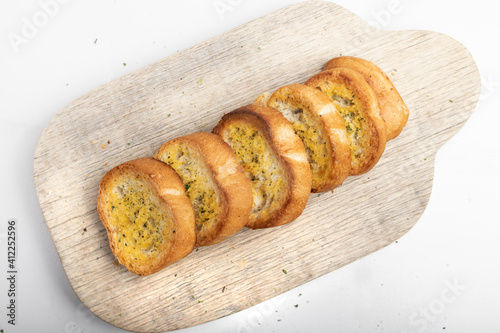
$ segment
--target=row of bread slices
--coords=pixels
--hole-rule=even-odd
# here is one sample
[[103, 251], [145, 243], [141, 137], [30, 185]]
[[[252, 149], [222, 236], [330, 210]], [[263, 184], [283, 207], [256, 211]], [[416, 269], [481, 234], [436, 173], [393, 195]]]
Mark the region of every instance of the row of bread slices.
[[348, 175], [357, 175], [368, 171], [377, 163], [385, 148], [386, 141], [398, 136], [408, 120], [408, 110], [388, 77], [371, 62], [355, 57], [338, 57], [328, 62], [324, 70], [311, 78], [304, 84], [293, 84], [281, 88], [272, 94], [266, 93], [258, 97], [254, 103], [237, 109], [225, 115], [211, 133], [201, 132], [176, 138], [163, 144], [153, 158], [142, 158], [124, 163], [112, 169], [101, 180], [98, 201], [98, 212], [108, 234], [110, 246], [118, 261], [135, 274], [146, 275], [156, 272], [189, 254], [195, 246], [217, 244], [246, 226], [253, 229], [279, 226], [295, 220], [303, 211], [310, 193], [328, 191], [343, 183]]

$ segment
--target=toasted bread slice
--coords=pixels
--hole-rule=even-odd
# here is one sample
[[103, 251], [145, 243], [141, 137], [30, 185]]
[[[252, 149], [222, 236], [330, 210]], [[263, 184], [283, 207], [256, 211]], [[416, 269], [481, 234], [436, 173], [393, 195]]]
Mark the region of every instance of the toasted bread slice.
[[391, 140], [399, 135], [408, 121], [409, 111], [401, 96], [389, 78], [380, 68], [370, 61], [360, 58], [347, 56], [343, 56], [331, 59], [325, 66], [324, 70], [342, 67], [350, 68], [360, 73], [372, 88], [377, 96], [381, 111], [381, 115], [385, 122], [387, 133], [387, 140]]
[[185, 193], [183, 184], [173, 169], [163, 163], [151, 158], [141, 158], [121, 164], [112, 169], [102, 178], [97, 202], [97, 209], [101, 220], [107, 231], [110, 247], [118, 261], [134, 274], [141, 275], [148, 275], [156, 272], [188, 255], [194, 248], [196, 238], [195, 229], [195, 215], [191, 204]]
[[248, 105], [235, 110], [225, 115], [212, 131], [217, 134], [232, 147], [238, 160], [243, 167], [252, 185], [253, 205], [247, 227], [256, 229], [283, 225], [296, 219], [305, 208], [311, 188], [312, 177], [304, 146], [300, 139], [295, 133], [291, 124], [284, 118], [282, 114], [273, 108], [254, 105]]
[[309, 79], [306, 84], [323, 92], [334, 101], [339, 111], [345, 122], [346, 128], [351, 150], [351, 166], [350, 175], [356, 175], [364, 173], [373, 168], [380, 158], [385, 148], [386, 142], [386, 131], [385, 124], [380, 114], [380, 110], [376, 96], [372, 89], [361, 74], [351, 69], [345, 68], [337, 68], [318, 73]]
[[322, 192], [330, 190], [341, 184], [349, 174], [351, 163], [351, 158], [349, 142], [347, 138], [346, 127], [342, 117], [336, 108], [334, 102], [323, 93], [309, 86], [301, 84], [292, 84], [278, 89], [267, 100], [267, 106], [275, 108], [282, 113], [287, 120], [291, 122], [296, 133], [302, 140], [305, 147], [312, 172], [312, 192]]
[[173, 139], [163, 144], [158, 151], [155, 158], [168, 164], [176, 170], [185, 186], [186, 192], [193, 205], [196, 217], [196, 229], [197, 237], [196, 246], [204, 246], [218, 243], [237, 232], [247, 223], [252, 205], [252, 197], [250, 183], [232, 150], [219, 136], [205, 132], [200, 132]]

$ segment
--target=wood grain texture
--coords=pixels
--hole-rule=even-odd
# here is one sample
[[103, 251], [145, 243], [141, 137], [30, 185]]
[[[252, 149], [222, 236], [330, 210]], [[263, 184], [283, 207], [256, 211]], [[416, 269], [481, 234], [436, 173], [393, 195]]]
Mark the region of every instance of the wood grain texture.
[[[381, 31], [371, 28], [357, 16], [335, 4], [321, 1], [308, 1], [289, 6], [113, 81], [86, 94], [58, 112], [43, 131], [36, 150], [34, 162], [34, 178], [40, 205], [69, 281], [79, 298], [95, 314], [111, 324], [131, 331], [156, 332], [192, 326], [240, 311], [352, 262], [397, 240], [416, 223], [426, 207], [431, 192], [434, 158], [439, 147], [461, 128], [475, 107], [480, 91], [480, 76], [471, 55], [460, 43], [445, 35], [424, 31]], [[139, 277], [116, 265], [96, 209], [99, 179], [115, 165], [139, 157], [152, 156], [162, 143], [175, 137], [198, 131], [211, 131], [223, 114], [251, 102], [263, 91], [273, 91], [283, 85], [305, 81], [320, 70], [327, 60], [341, 54], [361, 57], [372, 61], [388, 73], [410, 109], [410, 120], [401, 135], [388, 143], [384, 154], [377, 166], [367, 174], [350, 178], [332, 194], [312, 195], [302, 216], [291, 224], [268, 230], [243, 230], [218, 245], [201, 248], [182, 260], [151, 276]]]

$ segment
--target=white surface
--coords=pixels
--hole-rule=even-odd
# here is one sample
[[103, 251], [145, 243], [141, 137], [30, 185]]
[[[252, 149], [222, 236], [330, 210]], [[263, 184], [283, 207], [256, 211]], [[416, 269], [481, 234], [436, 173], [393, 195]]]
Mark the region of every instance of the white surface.
[[[397, 242], [360, 260], [268, 301], [236, 314], [179, 332], [371, 332], [376, 331], [403, 332], [500, 332], [500, 215], [497, 208], [500, 203], [500, 154], [498, 134], [500, 90], [499, 45], [500, 36], [499, 3], [486, 0], [470, 2], [420, 0], [344, 1], [337, 2], [376, 26], [386, 30], [424, 29], [441, 32], [454, 37], [469, 49], [477, 62], [483, 81], [481, 99], [474, 113], [461, 131], [440, 149], [436, 161], [433, 191], [426, 211], [414, 228]], [[7, 275], [6, 231], [8, 218], [17, 218], [17, 310], [16, 327], [7, 323], [7, 282], [5, 277], [0, 278], [0, 329], [9, 332], [125, 332], [96, 317], [79, 302], [65, 275], [40, 211], [33, 184], [33, 157], [38, 138], [47, 122], [65, 105], [95, 87], [293, 2], [264, 0], [154, 1], [59, 1], [58, 7], [45, 7], [52, 15], [44, 16], [42, 4], [51, 0], [24, 0], [0, 2], [0, 133], [1, 159], [0, 222], [0, 266], [3, 276]], [[13, 33], [22, 36], [26, 18], [31, 23], [35, 18], [40, 26], [37, 31], [25, 29], [26, 40], [16, 49], [9, 40]], [[214, 6], [224, 4], [227, 11], [218, 13]]]

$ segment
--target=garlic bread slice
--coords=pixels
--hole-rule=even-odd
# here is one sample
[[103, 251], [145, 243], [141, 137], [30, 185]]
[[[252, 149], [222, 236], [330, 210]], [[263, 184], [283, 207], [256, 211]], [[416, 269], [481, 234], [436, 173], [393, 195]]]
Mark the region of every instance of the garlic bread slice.
[[195, 226], [195, 218], [193, 208], [185, 193], [183, 184], [173, 169], [163, 163], [152, 158], [140, 158], [117, 166], [108, 172], [100, 182], [99, 194], [97, 200], [97, 208], [100, 218], [106, 229], [111, 250], [120, 263], [133, 273], [139, 275], [148, 275], [156, 272], [188, 255], [193, 249], [196, 241]]
[[379, 102], [381, 115], [385, 122], [387, 133], [387, 141], [392, 140], [400, 134], [407, 122], [409, 117], [409, 111], [401, 96], [388, 76], [376, 65], [372, 62], [361, 58], [348, 56], [343, 56], [331, 59], [325, 66], [324, 70], [342, 67], [353, 69], [361, 74], [374, 91]]
[[334, 102], [323, 93], [311, 87], [301, 84], [292, 84], [278, 89], [267, 99], [267, 105], [281, 112], [287, 120], [291, 122], [296, 133], [303, 141], [312, 173], [312, 192], [323, 192], [331, 190], [341, 184], [349, 174], [351, 163], [350, 147], [343, 118], [336, 108]]
[[345, 68], [336, 68], [318, 73], [309, 79], [306, 84], [321, 91], [333, 100], [345, 123], [346, 129], [351, 151], [351, 166], [350, 175], [358, 175], [366, 172], [373, 168], [383, 154], [386, 143], [386, 129], [384, 121], [380, 114], [380, 109], [377, 98], [373, 90], [360, 73], [351, 69]]
[[232, 147], [236, 157], [243, 167], [252, 185], [253, 205], [247, 227], [256, 229], [283, 225], [296, 219], [302, 212], [306, 205], [311, 188], [312, 177], [304, 146], [300, 138], [296, 135], [290, 122], [285, 119], [281, 113], [274, 109], [269, 107], [253, 105], [247, 105], [224, 115], [213, 131]]
[[171, 166], [179, 175], [185, 187], [186, 193], [193, 205], [196, 218], [196, 231], [197, 237], [196, 246], [202, 246], [216, 244], [237, 232], [247, 223], [252, 205], [252, 197], [250, 183], [232, 150], [219, 136], [205, 132], [196, 133], [176, 138], [165, 143], [159, 148], [155, 158]]

